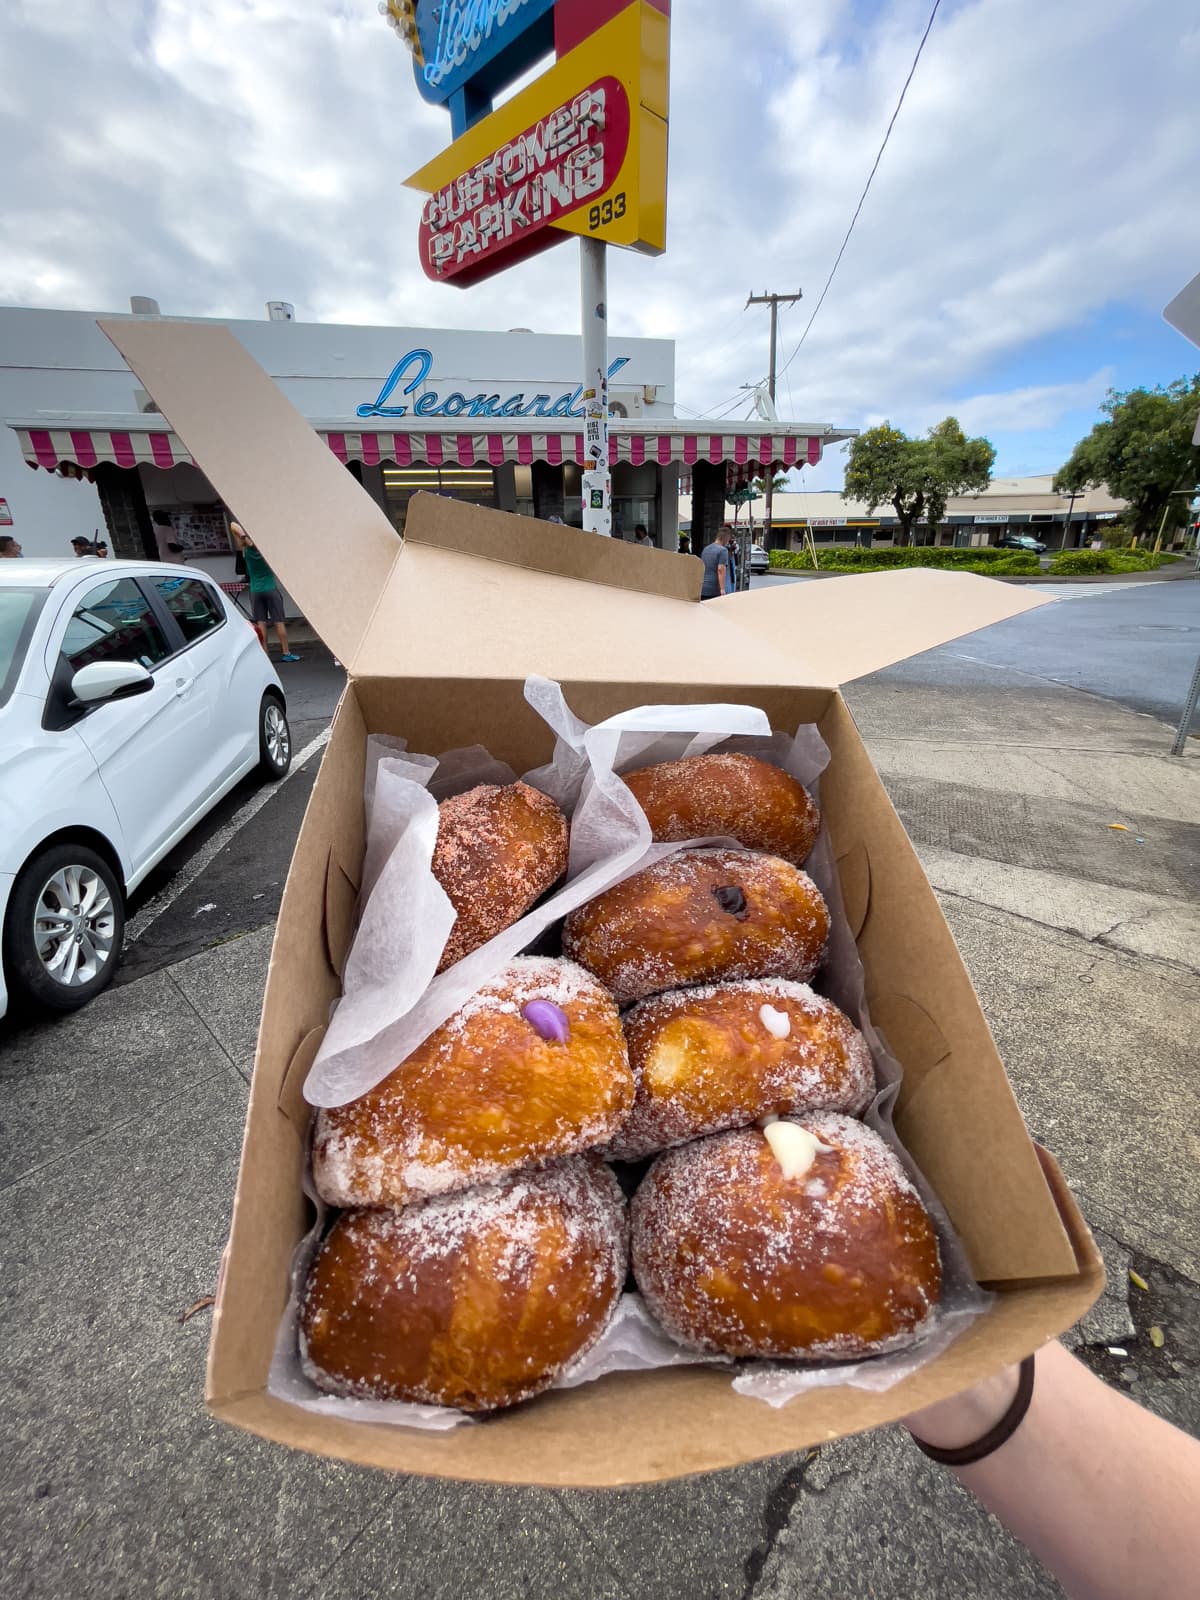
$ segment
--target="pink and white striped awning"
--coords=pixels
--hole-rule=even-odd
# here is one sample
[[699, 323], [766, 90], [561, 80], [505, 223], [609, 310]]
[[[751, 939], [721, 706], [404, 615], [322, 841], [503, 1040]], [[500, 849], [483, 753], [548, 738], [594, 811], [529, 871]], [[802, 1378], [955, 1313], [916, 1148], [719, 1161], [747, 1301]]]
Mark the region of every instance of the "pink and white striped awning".
[[[529, 465], [538, 460], [553, 465], [584, 463], [583, 434], [568, 432], [453, 432], [413, 429], [405, 432], [321, 430], [321, 435], [340, 461], [430, 467], [500, 466], [506, 463]], [[691, 424], [672, 427], [646, 425], [635, 431], [614, 429], [610, 435], [609, 463], [678, 465], [686, 470], [700, 462], [786, 468], [819, 462], [825, 441], [847, 435], [834, 429], [823, 435], [784, 430], [761, 434], [706, 432]], [[104, 430], [72, 427], [45, 429], [14, 424], [27, 465], [55, 471], [73, 468], [87, 470], [106, 462], [128, 469], [143, 464], [164, 469], [194, 460], [174, 432], [158, 430]]]
[[192, 458], [175, 434], [163, 431], [121, 430], [105, 431], [88, 428], [37, 429], [17, 426], [16, 430], [26, 464], [57, 471], [64, 467], [90, 469], [102, 463], [112, 463], [125, 469], [143, 464], [165, 468], [191, 462]]
[[[422, 466], [441, 467], [499, 466], [506, 463], [528, 465], [538, 460], [553, 465], [585, 463], [582, 433], [550, 432], [504, 432], [456, 433], [412, 430], [408, 432], [328, 432], [323, 436], [339, 459], [367, 464], [393, 463], [398, 467]], [[609, 443], [609, 463], [694, 466], [697, 462], [795, 466], [819, 462], [823, 443], [821, 436], [788, 434], [718, 434], [693, 431], [612, 430]]]

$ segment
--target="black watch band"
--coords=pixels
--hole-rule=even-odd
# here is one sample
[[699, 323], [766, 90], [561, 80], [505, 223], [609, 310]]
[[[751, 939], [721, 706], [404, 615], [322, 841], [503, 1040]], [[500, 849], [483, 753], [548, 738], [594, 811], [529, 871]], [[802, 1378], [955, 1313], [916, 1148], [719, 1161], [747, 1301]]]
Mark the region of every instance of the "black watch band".
[[1017, 1391], [1009, 1407], [997, 1423], [976, 1442], [956, 1448], [941, 1448], [930, 1445], [912, 1434], [913, 1441], [921, 1452], [938, 1463], [952, 1467], [964, 1467], [980, 1461], [1000, 1448], [1014, 1434], [1026, 1415], [1033, 1395], [1035, 1370], [1034, 1356], [1030, 1355], [1020, 1363]]

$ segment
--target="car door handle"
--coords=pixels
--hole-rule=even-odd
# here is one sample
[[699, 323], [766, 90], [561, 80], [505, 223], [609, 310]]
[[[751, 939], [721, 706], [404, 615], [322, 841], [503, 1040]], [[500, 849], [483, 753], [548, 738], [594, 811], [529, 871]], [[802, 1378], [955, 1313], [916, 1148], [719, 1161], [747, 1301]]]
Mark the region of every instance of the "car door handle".
[[194, 679], [188, 678], [177, 678], [175, 682], [175, 693], [177, 697], [184, 697], [194, 684]]

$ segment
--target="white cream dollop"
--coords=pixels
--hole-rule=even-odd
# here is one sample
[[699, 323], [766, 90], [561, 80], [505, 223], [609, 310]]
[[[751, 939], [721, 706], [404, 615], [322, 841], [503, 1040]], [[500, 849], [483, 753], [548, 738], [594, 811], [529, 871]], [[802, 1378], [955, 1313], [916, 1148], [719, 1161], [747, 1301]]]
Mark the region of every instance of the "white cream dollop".
[[813, 1133], [797, 1124], [775, 1118], [763, 1119], [764, 1135], [785, 1179], [790, 1180], [804, 1177], [812, 1166], [817, 1154], [828, 1149]]
[[787, 1039], [791, 1032], [791, 1017], [785, 1012], [777, 1009], [769, 1004], [765, 1004], [760, 1007], [759, 1016], [764, 1027], [773, 1037], [780, 1040]]

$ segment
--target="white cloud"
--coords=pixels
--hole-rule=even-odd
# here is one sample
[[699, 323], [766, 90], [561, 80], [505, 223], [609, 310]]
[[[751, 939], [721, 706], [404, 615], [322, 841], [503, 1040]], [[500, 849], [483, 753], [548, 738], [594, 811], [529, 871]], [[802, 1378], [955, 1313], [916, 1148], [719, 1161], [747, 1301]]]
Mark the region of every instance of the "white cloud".
[[[0, 301], [120, 309], [130, 292], [151, 293], [174, 312], [260, 316], [267, 298], [291, 299], [303, 318], [574, 331], [579, 311], [570, 244], [466, 293], [428, 283], [416, 264], [418, 200], [400, 181], [446, 142], [447, 119], [417, 96], [407, 55], [367, 0], [100, 0], [85, 8], [9, 0], [0, 13], [0, 142], [9, 154], [0, 173]], [[1200, 213], [1194, 205], [1200, 22], [1189, 0], [1093, 0], [1085, 11], [1028, 0], [946, 0], [834, 286], [806, 344], [779, 384], [783, 413], [857, 426], [876, 414], [917, 427], [952, 410], [976, 431], [1032, 430], [1100, 399], [1106, 379], [1093, 352], [1084, 368], [1004, 391], [993, 372], [1031, 341], [1083, 325], [1109, 303], [1131, 303], [1153, 316], [1200, 258]], [[708, 410], [766, 373], [766, 312], [742, 309], [748, 291], [803, 286], [806, 300], [783, 316], [784, 355], [794, 347], [832, 262], [928, 15], [928, 0], [817, 0], [799, 9], [789, 0], [691, 0], [674, 8], [670, 250], [656, 262], [613, 253], [609, 301], [614, 329], [677, 339], [680, 400]]]
[[[908, 408], [906, 421], [910, 430], [924, 431], [949, 414], [955, 415], [968, 435], [1018, 433], [1052, 428], [1071, 414], [1096, 410], [1113, 382], [1113, 368], [1104, 367], [1079, 382], [1024, 387], [951, 399], [943, 397]], [[869, 413], [864, 419], [868, 427], [891, 419], [883, 413]]]

